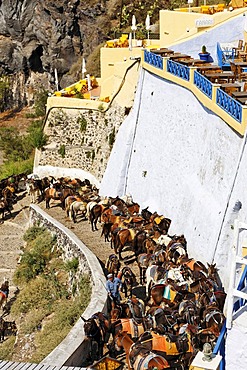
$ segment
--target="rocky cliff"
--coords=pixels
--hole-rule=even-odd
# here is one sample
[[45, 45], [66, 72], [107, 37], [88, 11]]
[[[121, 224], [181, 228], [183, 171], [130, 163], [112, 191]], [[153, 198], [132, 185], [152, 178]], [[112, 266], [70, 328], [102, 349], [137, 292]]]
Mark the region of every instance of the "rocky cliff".
[[[144, 23], [147, 11], [151, 14], [153, 23], [158, 19], [159, 9], [163, 8], [167, 1], [145, 1], [99, 0], [90, 0], [86, 1], [76, 0], [38, 0], [0, 0], [0, 75], [14, 75], [15, 77], [10, 79], [9, 86], [17, 86], [20, 79], [22, 87], [24, 81], [24, 90], [16, 91], [10, 99], [11, 104], [20, 104], [20, 100], [24, 103], [32, 103], [34, 91], [41, 85], [47, 90], [55, 91], [54, 70], [57, 69], [60, 86], [63, 87], [75, 82], [75, 78], [80, 76], [82, 55], [85, 59], [102, 43], [113, 36], [113, 31], [121, 25], [121, 29], [125, 29], [131, 25], [131, 18], [134, 11], [138, 18], [138, 22]], [[87, 65], [89, 73], [94, 74], [99, 67], [95, 68], [95, 62]]]
[[[32, 98], [32, 93], [36, 86], [42, 84], [45, 89], [54, 89], [54, 70], [57, 69], [60, 85], [70, 83], [69, 78], [63, 78], [73, 64], [78, 62], [82, 55], [86, 57], [91, 53], [94, 48], [108, 38], [107, 34], [111, 27], [111, 20], [113, 21], [118, 8], [118, 0], [109, 1], [101, 0], [83, 2], [78, 0], [56, 0], [52, 1], [44, 0], [40, 1], [34, 0], [5, 0], [0, 2], [0, 75], [14, 75], [23, 76], [26, 88], [22, 98], [28, 101]], [[80, 62], [77, 69], [80, 71]]]

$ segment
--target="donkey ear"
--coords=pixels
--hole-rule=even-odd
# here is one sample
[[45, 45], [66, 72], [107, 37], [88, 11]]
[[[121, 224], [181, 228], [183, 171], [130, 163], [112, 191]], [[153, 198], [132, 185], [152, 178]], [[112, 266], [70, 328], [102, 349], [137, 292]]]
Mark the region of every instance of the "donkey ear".
[[86, 322], [87, 320], [81, 316], [80, 316], [83, 321]]

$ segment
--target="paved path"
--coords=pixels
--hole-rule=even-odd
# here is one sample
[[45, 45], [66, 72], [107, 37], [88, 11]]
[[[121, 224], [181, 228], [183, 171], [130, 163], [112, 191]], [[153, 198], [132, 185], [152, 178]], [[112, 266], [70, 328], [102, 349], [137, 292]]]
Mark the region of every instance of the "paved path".
[[10, 283], [10, 295], [16, 288], [13, 282], [13, 275], [18, 262], [19, 257], [21, 253], [21, 248], [23, 245], [23, 235], [25, 231], [28, 227], [29, 217], [29, 197], [25, 197], [25, 192], [18, 194], [18, 200], [16, 204], [14, 204], [14, 208], [12, 212], [12, 217], [7, 214], [4, 219], [4, 223], [0, 223], [0, 283], [4, 281], [4, 279], [8, 279]]

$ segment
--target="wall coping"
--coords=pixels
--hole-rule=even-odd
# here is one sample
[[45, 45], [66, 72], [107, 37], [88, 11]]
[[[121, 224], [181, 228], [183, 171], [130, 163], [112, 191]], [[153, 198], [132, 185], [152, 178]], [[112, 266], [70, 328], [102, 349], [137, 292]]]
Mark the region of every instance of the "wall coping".
[[[32, 204], [30, 207], [30, 215], [31, 215], [32, 210], [40, 215], [62, 232], [76, 244], [78, 248], [84, 255], [91, 271], [92, 283], [92, 293], [90, 302], [87, 308], [82, 314], [84, 318], [88, 319], [96, 312], [104, 310], [107, 298], [107, 293], [105, 287], [105, 277], [97, 258], [76, 235], [63, 225], [45, 212], [39, 206]], [[80, 366], [80, 364], [75, 364], [73, 360], [73, 355], [81, 345], [85, 338], [84, 329], [84, 322], [80, 319], [79, 319], [64, 340], [39, 364], [45, 365], [68, 366]]]

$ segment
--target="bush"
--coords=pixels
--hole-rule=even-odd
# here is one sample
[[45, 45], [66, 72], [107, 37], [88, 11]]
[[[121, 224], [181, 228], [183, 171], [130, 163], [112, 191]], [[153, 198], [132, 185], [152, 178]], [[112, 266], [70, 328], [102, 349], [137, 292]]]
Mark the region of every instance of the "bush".
[[104, 110], [104, 107], [102, 103], [98, 106], [98, 110], [101, 112], [105, 111]]
[[115, 126], [109, 136], [109, 145], [111, 149], [115, 141]]
[[21, 137], [16, 128], [11, 127], [1, 127], [0, 130], [0, 149], [3, 150], [5, 159], [8, 161], [15, 161], [19, 162], [20, 161], [29, 159], [30, 156], [33, 150], [33, 148], [29, 142], [28, 141], [27, 137], [23, 136], [22, 135]]
[[87, 127], [87, 121], [85, 117], [81, 116], [77, 118], [77, 123], [80, 124], [80, 130], [81, 132], [85, 132]]
[[66, 148], [65, 150], [65, 146], [63, 143], [58, 150], [58, 153], [63, 157], [61, 158], [65, 158]]
[[44, 117], [46, 113], [46, 104], [48, 95], [48, 91], [42, 89], [35, 95], [35, 99], [34, 108], [36, 117]]
[[3, 164], [0, 167], [0, 180], [4, 179], [14, 174], [18, 174], [25, 173], [27, 174], [32, 173], [33, 167], [33, 159], [34, 161], [33, 154], [29, 159], [21, 161], [15, 162], [17, 161], [7, 161]]
[[41, 120], [37, 120], [32, 122], [28, 129], [28, 139], [30, 143], [33, 148], [41, 149], [47, 142], [47, 136], [44, 134], [43, 129], [43, 121]]
[[45, 227], [35, 226], [37, 225], [30, 227], [25, 233], [23, 236], [24, 241], [28, 242], [32, 241], [41, 235], [45, 232]]
[[74, 258], [65, 262], [65, 267], [66, 271], [70, 271], [74, 273], [76, 273], [77, 270], [79, 265], [79, 261], [78, 258]]
[[44, 272], [46, 268], [49, 261], [53, 257], [57, 255], [53, 250], [56, 242], [56, 240], [48, 231], [44, 231], [41, 227], [40, 230], [36, 227], [31, 230], [25, 234], [25, 238], [29, 241], [24, 251], [19, 265], [16, 270], [14, 274], [14, 280], [16, 283], [16, 285], [20, 285], [29, 281]]

